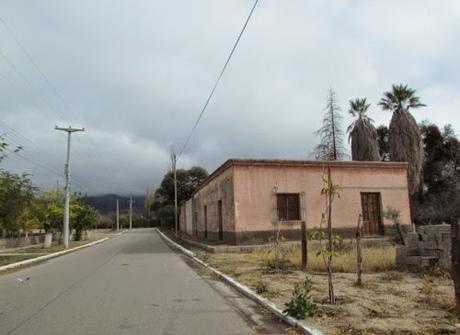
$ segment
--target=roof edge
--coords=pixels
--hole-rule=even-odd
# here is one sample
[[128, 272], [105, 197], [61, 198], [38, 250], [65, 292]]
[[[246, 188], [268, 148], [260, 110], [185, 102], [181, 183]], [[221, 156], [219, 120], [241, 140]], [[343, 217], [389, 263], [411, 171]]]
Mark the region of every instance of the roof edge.
[[408, 170], [408, 162], [395, 162], [373, 161], [332, 161], [310, 160], [293, 160], [271, 159], [251, 159], [231, 158], [226, 161], [210, 174], [196, 189], [192, 194], [192, 197], [212, 180], [232, 166], [279, 166], [300, 167], [304, 166], [315, 167], [322, 167], [328, 164], [332, 167], [347, 167], [351, 168], [356, 167], [374, 167], [394, 169], [395, 168]]

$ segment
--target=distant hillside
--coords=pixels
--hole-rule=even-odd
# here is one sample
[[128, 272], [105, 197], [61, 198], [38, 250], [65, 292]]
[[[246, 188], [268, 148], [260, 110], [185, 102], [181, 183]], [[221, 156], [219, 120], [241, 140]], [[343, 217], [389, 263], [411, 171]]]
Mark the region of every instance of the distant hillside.
[[[119, 202], [120, 212], [124, 211], [129, 210], [129, 197], [125, 196], [121, 196], [114, 194], [106, 194], [108, 195], [94, 196], [88, 196], [86, 199], [87, 204], [92, 206], [96, 208], [102, 214], [108, 214], [116, 211], [116, 201], [118, 198]], [[133, 212], [137, 213], [142, 214], [144, 209], [144, 196], [142, 195], [140, 196], [133, 196], [134, 203], [133, 204]]]

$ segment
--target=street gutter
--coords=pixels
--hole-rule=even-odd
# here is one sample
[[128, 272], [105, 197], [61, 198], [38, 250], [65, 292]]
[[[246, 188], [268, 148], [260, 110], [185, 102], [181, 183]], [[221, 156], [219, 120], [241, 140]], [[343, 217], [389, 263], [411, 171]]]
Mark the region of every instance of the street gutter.
[[73, 248], [41, 256], [29, 259], [14, 263], [5, 265], [0, 267], [0, 272], [13, 269], [19, 267], [32, 264], [38, 262], [44, 261], [53, 258], [69, 253], [76, 251], [80, 249], [92, 246], [100, 243], [110, 239], [107, 237], [104, 238], [96, 241], [83, 245]]
[[164, 241], [175, 249], [177, 249], [201, 265], [209, 269], [221, 279], [225, 282], [250, 299], [264, 307], [270, 311], [289, 325], [300, 330], [305, 334], [310, 335], [323, 335], [320, 331], [310, 326], [308, 326], [298, 320], [284, 314], [282, 310], [277, 307], [273, 302], [253, 292], [251, 289], [219, 271], [196, 257], [195, 257], [194, 253], [170, 239], [157, 228], [155, 228], [157, 232]]

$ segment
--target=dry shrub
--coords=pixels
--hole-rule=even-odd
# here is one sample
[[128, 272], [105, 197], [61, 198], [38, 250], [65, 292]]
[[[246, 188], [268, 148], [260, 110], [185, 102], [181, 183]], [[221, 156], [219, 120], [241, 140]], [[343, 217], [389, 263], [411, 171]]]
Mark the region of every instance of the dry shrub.
[[[273, 261], [273, 257], [272, 253], [266, 250], [258, 250], [251, 253], [243, 254], [233, 254], [229, 255], [223, 254], [213, 254], [211, 263], [221, 269], [236, 272], [232, 268], [235, 261], [241, 268], [261, 269], [265, 269], [265, 273], [270, 273], [268, 264]], [[370, 273], [391, 271], [396, 269], [395, 258], [395, 246], [373, 246], [363, 248], [363, 266], [364, 272]], [[353, 248], [346, 248], [333, 258], [333, 271], [337, 272], [352, 273], [356, 272], [357, 267], [356, 250]], [[286, 262], [286, 269], [300, 270], [301, 266], [301, 250], [300, 246], [282, 246], [282, 252], [283, 258]], [[308, 250], [308, 258], [307, 271], [318, 272], [326, 272], [326, 267], [322, 256], [316, 256], [317, 247], [311, 246]], [[231, 257], [231, 262], [228, 261]]]
[[399, 272], [385, 272], [381, 277], [382, 280], [387, 281], [398, 281], [398, 282], [402, 280], [403, 279], [403, 275]]
[[[395, 258], [395, 248], [392, 246], [376, 246], [374, 247], [367, 247], [362, 249], [363, 255], [363, 269], [366, 273], [392, 271], [396, 269]], [[349, 249], [348, 248], [343, 251], [333, 258], [333, 272], [340, 272], [351, 273], [356, 272], [357, 266], [357, 258], [355, 248]], [[308, 249], [308, 258], [307, 271], [324, 272], [326, 268], [323, 258], [320, 256], [316, 256], [316, 248], [313, 247]], [[301, 266], [301, 251], [299, 246], [290, 250], [290, 262], [298, 268]]]
[[453, 305], [451, 301], [446, 300], [442, 292], [438, 289], [437, 284], [437, 278], [427, 276], [423, 276], [423, 280], [422, 285], [419, 289], [420, 295], [419, 293], [418, 302], [424, 304], [433, 308], [439, 308], [443, 310], [448, 310], [452, 309]]

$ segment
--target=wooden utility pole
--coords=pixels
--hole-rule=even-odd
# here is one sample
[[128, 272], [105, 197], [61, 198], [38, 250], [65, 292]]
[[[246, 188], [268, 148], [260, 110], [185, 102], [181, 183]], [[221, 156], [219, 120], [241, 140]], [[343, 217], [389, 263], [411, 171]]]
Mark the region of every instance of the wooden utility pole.
[[356, 236], [357, 242], [357, 284], [360, 288], [362, 285], [362, 276], [363, 264], [362, 266], [363, 261], [361, 245], [362, 229], [362, 214], [359, 214], [358, 221]]
[[452, 221], [451, 226], [451, 248], [452, 270], [452, 275], [454, 283], [455, 297], [456, 306], [455, 310], [457, 314], [460, 314], [460, 219], [456, 221]]

